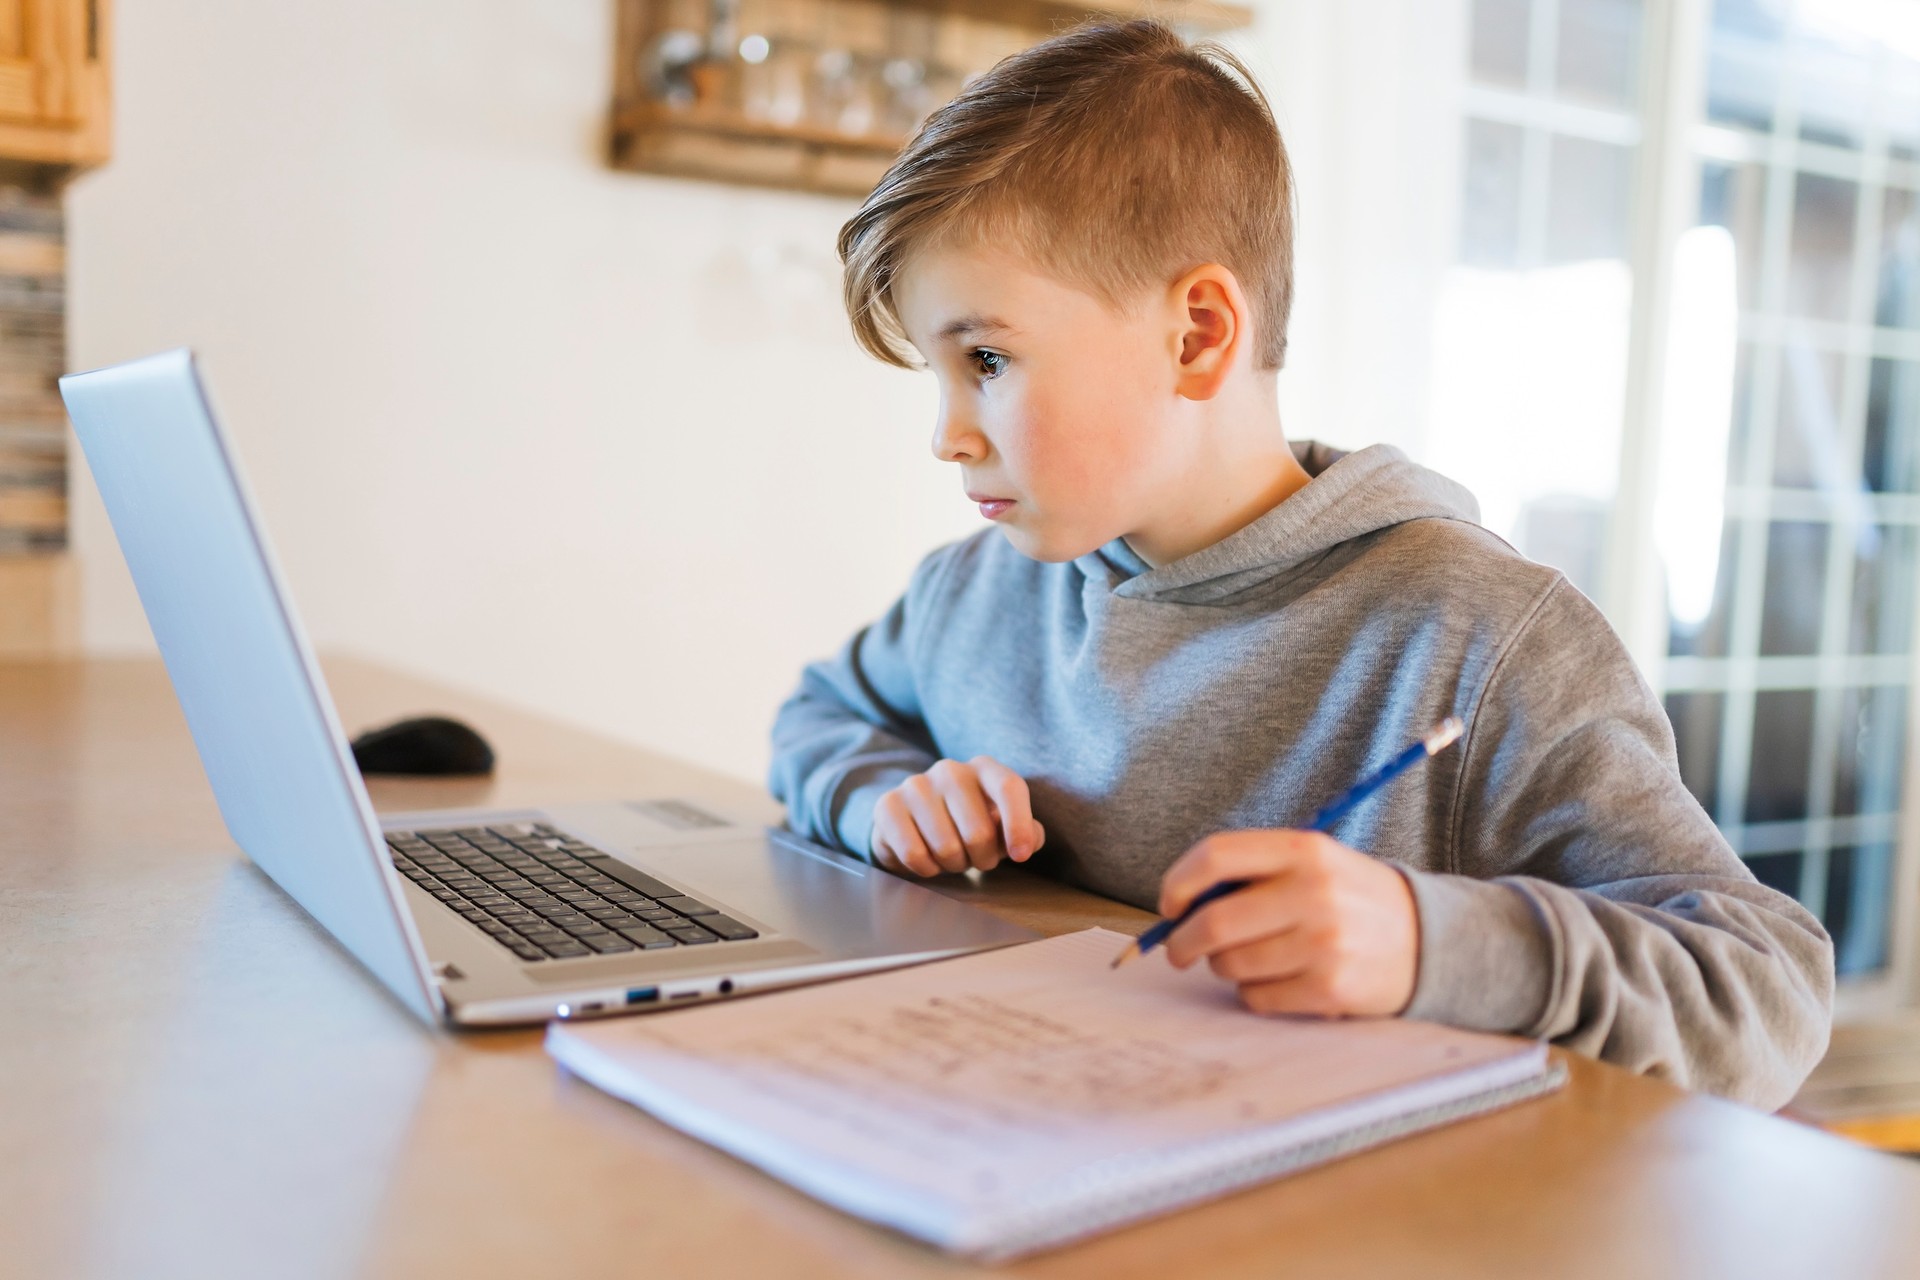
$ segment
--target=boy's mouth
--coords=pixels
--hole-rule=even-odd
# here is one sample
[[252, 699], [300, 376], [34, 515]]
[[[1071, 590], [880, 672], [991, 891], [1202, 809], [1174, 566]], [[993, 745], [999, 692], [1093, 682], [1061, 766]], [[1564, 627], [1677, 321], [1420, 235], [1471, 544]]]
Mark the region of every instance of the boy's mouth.
[[968, 492], [967, 497], [977, 504], [982, 515], [989, 520], [1000, 519], [1014, 504], [1015, 500]]

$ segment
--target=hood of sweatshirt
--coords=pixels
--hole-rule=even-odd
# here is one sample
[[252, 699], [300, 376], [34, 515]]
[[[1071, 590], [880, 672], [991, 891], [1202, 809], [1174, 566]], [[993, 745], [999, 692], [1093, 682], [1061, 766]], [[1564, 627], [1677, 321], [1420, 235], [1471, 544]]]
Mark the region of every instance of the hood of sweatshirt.
[[1118, 596], [1172, 603], [1213, 604], [1309, 565], [1342, 544], [1417, 518], [1447, 518], [1478, 524], [1478, 503], [1463, 485], [1415, 463], [1393, 445], [1375, 445], [1349, 453], [1315, 441], [1294, 441], [1290, 447], [1313, 481], [1228, 538], [1158, 568], [1149, 565], [1121, 538], [1074, 561], [1090, 579], [1109, 581]]

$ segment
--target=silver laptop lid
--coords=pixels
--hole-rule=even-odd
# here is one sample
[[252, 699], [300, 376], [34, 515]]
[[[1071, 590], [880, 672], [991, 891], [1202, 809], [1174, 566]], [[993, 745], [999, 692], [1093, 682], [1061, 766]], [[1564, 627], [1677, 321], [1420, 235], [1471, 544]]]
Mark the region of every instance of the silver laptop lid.
[[60, 379], [60, 387], [228, 830], [240, 847], [406, 1004], [427, 1018], [438, 1018], [440, 1000], [367, 797], [315, 659], [285, 591], [235, 460], [209, 406], [190, 351], [180, 350]]

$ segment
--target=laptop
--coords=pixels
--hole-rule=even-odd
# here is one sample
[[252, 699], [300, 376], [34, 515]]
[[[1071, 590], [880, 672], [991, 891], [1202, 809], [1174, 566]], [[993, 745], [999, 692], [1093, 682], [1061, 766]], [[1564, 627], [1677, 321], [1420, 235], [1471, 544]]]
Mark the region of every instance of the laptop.
[[61, 378], [60, 388], [230, 835], [247, 855], [408, 1007], [430, 1021], [462, 1025], [511, 1024], [649, 1010], [890, 967], [1030, 940], [1039, 935], [846, 856], [707, 805], [671, 798], [500, 811], [464, 810], [376, 816], [245, 485], [187, 349]]

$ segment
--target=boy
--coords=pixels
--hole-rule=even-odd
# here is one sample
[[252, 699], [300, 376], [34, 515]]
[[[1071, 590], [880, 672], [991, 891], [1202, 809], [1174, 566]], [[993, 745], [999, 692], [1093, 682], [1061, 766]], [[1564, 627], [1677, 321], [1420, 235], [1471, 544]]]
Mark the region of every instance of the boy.
[[[1481, 527], [1469, 492], [1382, 445], [1348, 454], [1284, 440], [1275, 402], [1291, 293], [1290, 169], [1268, 105], [1244, 67], [1219, 48], [1191, 49], [1162, 24], [1140, 21], [1082, 27], [1002, 62], [930, 119], [840, 234], [848, 307], [863, 347], [903, 368], [917, 349], [941, 384], [933, 448], [997, 527], [929, 555], [895, 606], [829, 661], [813, 664], [775, 722], [771, 783], [799, 832], [921, 877], [1029, 860], [1057, 877], [1171, 917], [1222, 878], [1257, 882], [1208, 906], [1168, 941], [1173, 964], [1207, 963], [1257, 1012], [1419, 1017], [1479, 1030], [1543, 1037], [1630, 1068], [1774, 1108], [1787, 1100], [1825, 1049], [1834, 977], [1831, 940], [1798, 903], [1757, 883], [1679, 780], [1669, 724], [1599, 612], [1555, 571], [1528, 561]], [[1298, 830], [1318, 806], [1451, 714], [1466, 722], [1464, 739], [1353, 811], [1329, 836]]]

